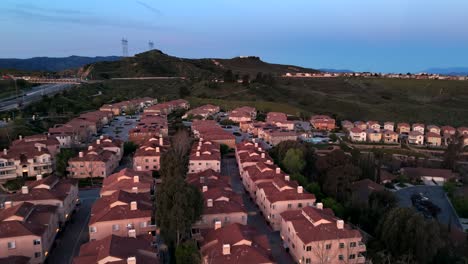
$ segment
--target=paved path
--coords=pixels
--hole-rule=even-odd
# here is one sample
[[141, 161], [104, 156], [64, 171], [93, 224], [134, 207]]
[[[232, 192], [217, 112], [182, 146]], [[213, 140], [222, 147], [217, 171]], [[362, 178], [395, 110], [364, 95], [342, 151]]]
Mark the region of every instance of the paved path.
[[285, 251], [279, 232], [274, 232], [261, 215], [256, 205], [251, 201], [249, 197], [244, 190], [243, 186], [241, 182], [238, 167], [235, 158], [222, 158], [222, 175], [230, 176], [231, 180], [231, 185], [233, 189], [236, 193], [242, 194], [244, 202], [246, 206], [249, 213], [248, 220], [248, 225], [249, 225], [255, 228], [261, 233], [267, 235], [271, 248], [271, 252], [275, 261], [282, 264], [294, 263], [292, 257]]
[[57, 236], [55, 241], [55, 245], [52, 249], [45, 263], [56, 264], [67, 264], [72, 263], [73, 257], [79, 255], [80, 246], [84, 243], [88, 242], [89, 238], [88, 231], [88, 223], [92, 206], [99, 195], [99, 189], [91, 189], [87, 190], [80, 190], [79, 193], [81, 204], [71, 219], [64, 228]]
[[452, 225], [457, 227], [462, 228], [460, 222], [456, 213], [450, 203], [442, 187], [440, 186], [434, 186], [420, 185], [416, 186], [404, 188], [397, 191], [395, 193], [399, 200], [399, 205], [403, 207], [413, 207], [411, 199], [411, 195], [419, 193], [423, 193], [423, 195], [429, 198], [429, 200], [439, 207], [441, 211], [437, 218], [440, 222], [446, 225], [451, 221]]

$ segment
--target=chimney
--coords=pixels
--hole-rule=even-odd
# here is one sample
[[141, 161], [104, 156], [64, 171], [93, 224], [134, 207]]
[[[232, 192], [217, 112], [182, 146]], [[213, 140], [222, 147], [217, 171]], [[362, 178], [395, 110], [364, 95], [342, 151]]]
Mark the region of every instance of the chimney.
[[136, 210], [137, 210], [137, 202], [136, 201], [132, 201], [130, 204], [130, 210], [133, 210], [131, 211]]
[[101, 140], [105, 138], [104, 137], [102, 134], [100, 137]]
[[323, 210], [323, 203], [316, 203], [316, 208], [320, 210]]
[[139, 176], [133, 176], [133, 181], [134, 183], [138, 183], [139, 181]]
[[204, 183], [205, 181], [205, 177], [204, 176], [200, 176], [200, 183]]
[[97, 139], [96, 142], [97, 146], [98, 145], [101, 143], [100, 139]]
[[137, 166], [137, 171], [141, 171], [142, 169], [142, 167], [141, 166]]
[[163, 144], [163, 137], [160, 137], [159, 140], [159, 145], [162, 146], [163, 146], [164, 142]]
[[41, 152], [42, 150], [42, 146], [40, 144], [38, 147], [38, 151]]
[[79, 157], [82, 158], [84, 157], [84, 153], [83, 152], [79, 152]]
[[285, 179], [284, 177], [285, 181], [288, 181], [289, 183], [290, 179], [290, 176], [289, 175], [285, 175]]
[[43, 179], [43, 178], [41, 174], [37, 174], [39, 175], [36, 175], [36, 180], [39, 181]]
[[261, 158], [264, 159], [265, 157], [265, 153], [262, 152], [261, 154]]
[[297, 188], [297, 192], [298, 194], [302, 194], [303, 192], [303, 186], [298, 186]]
[[88, 150], [92, 150], [93, 148], [94, 147], [90, 145], [89, 147], [88, 145]]
[[257, 148], [258, 148], [258, 144], [259, 143], [255, 142], [254, 147]]
[[213, 207], [213, 199], [208, 199], [207, 202], [207, 207]]
[[197, 150], [201, 150], [201, 146], [197, 146]]
[[13, 205], [12, 201], [5, 201], [4, 204], [5, 210], [7, 208], [11, 208]]
[[260, 146], [258, 149], [259, 152], [262, 152], [262, 148]]
[[156, 147], [156, 153], [159, 153], [160, 152], [160, 148], [158, 147]]
[[198, 157], [200, 156], [200, 152], [198, 150], [196, 153], [197, 158]]
[[201, 140], [200, 142], [199, 140], [198, 146], [201, 146], [202, 144]]
[[276, 174], [280, 174], [281, 172], [281, 170], [278, 166], [276, 169]]
[[132, 187], [132, 192], [134, 193], [138, 193], [138, 187]]
[[199, 138], [199, 141], [200, 143], [203, 142], [203, 138]]
[[29, 192], [28, 186], [22, 186], [21, 191], [22, 194], [28, 194]]
[[342, 220], [337, 220], [336, 225], [337, 223], [337, 228], [340, 229], [344, 229], [344, 221]]
[[208, 186], [204, 185], [202, 188], [202, 192], [207, 192], [208, 190]]
[[6, 149], [7, 148], [3, 149], [3, 154], [6, 155], [8, 154], [8, 150]]
[[229, 255], [230, 253], [230, 244], [223, 244], [223, 252], [222, 250], [223, 255]]
[[216, 230], [222, 227], [222, 222], [220, 221], [215, 221], [214, 229]]
[[22, 140], [23, 139], [22, 135], [19, 135], [19, 140]]
[[136, 257], [128, 257], [127, 260], [127, 264], [136, 264], [137, 262], [136, 261]]
[[128, 232], [128, 237], [132, 238], [136, 238], [136, 230], [134, 229], [130, 229]]

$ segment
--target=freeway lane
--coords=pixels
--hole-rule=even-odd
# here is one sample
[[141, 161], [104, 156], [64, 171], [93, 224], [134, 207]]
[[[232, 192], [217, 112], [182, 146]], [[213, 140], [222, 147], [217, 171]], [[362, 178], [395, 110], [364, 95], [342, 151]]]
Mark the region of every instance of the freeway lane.
[[[23, 95], [23, 106], [31, 103], [41, 100], [43, 95], [51, 95], [73, 87], [74, 87], [74, 84], [46, 84], [35, 87]], [[11, 97], [0, 101], [0, 111], [5, 111], [12, 110], [17, 108], [17, 100]]]

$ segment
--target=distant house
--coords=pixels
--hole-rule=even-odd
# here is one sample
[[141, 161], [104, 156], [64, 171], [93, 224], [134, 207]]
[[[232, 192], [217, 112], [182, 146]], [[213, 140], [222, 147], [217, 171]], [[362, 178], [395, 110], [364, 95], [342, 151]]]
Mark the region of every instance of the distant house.
[[468, 146], [468, 135], [464, 135], [463, 138], [463, 146]]
[[366, 130], [367, 128], [367, 124], [361, 121], [355, 121], [354, 123], [354, 127], [358, 128], [362, 130]]
[[427, 126], [428, 133], [429, 132], [434, 133], [440, 135], [441, 133], [441, 128], [435, 125], [431, 125]]
[[384, 125], [384, 130], [393, 131], [394, 131], [395, 127], [394, 126], [394, 122], [385, 122]]
[[379, 191], [383, 191], [385, 188], [381, 185], [369, 179], [362, 179], [364, 180], [357, 181], [352, 183], [351, 186], [352, 194], [353, 194], [352, 198], [353, 200], [362, 204], [367, 204], [367, 203], [372, 192]]
[[255, 118], [256, 120], [257, 112], [256, 108], [247, 106], [243, 106], [245, 107], [240, 107], [232, 110], [229, 114], [229, 120], [239, 123], [242, 122], [246, 122], [253, 121]]
[[422, 167], [414, 168], [410, 167], [406, 167], [401, 169], [401, 173], [406, 176], [413, 179], [420, 179], [427, 184], [433, 185], [433, 182], [435, 182], [440, 185], [441, 185], [447, 181], [456, 178], [456, 175], [450, 170], [445, 169], [441, 169], [421, 168]]
[[342, 125], [343, 130], [348, 131], [354, 127], [354, 125], [351, 121], [345, 120], [341, 122], [341, 127]]
[[408, 143], [410, 144], [419, 145], [423, 145], [424, 143], [424, 134], [418, 131], [411, 131], [409, 134], [408, 139]]
[[369, 121], [368, 120], [367, 125], [368, 128], [376, 131], [380, 131], [381, 127], [379, 123], [376, 121]]
[[196, 173], [211, 169], [217, 172], [221, 172], [221, 167], [220, 165], [221, 161], [220, 144], [209, 141], [204, 141], [201, 139], [191, 147], [192, 148], [189, 159], [189, 173]]
[[383, 141], [384, 143], [389, 144], [394, 144], [398, 143], [398, 134], [392, 130], [384, 130], [382, 133]]
[[410, 132], [411, 128], [409, 124], [407, 123], [398, 123], [397, 126], [397, 132], [400, 134], [408, 134]]
[[412, 131], [417, 131], [423, 134], [425, 133], [425, 125], [420, 123], [416, 123], [412, 125]]
[[441, 146], [442, 142], [442, 137], [437, 133], [432, 132], [428, 132], [426, 135], [426, 144], [430, 146], [434, 146], [436, 147]]
[[315, 115], [311, 117], [310, 122], [313, 127], [318, 130], [323, 130], [330, 131], [336, 128], [335, 119], [331, 118], [330, 116], [324, 115]]
[[450, 126], [442, 126], [441, 128], [441, 132], [444, 137], [449, 137], [455, 135], [456, 131], [456, 129], [454, 127]]
[[367, 141], [372, 143], [376, 143], [381, 142], [382, 138], [382, 133], [380, 131], [372, 129], [367, 129], [366, 132]]
[[351, 129], [349, 134], [350, 138], [351, 141], [356, 142], [365, 142], [367, 137], [366, 137], [367, 135], [365, 131], [357, 127]]
[[468, 135], [468, 127], [459, 127], [457, 130], [459, 135]]

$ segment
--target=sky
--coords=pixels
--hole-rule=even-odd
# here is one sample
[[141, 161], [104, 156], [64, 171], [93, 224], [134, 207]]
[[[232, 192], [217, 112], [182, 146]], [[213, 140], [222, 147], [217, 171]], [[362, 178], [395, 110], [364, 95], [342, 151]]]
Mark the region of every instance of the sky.
[[313, 68], [349, 69], [356, 71], [393, 72], [417, 72], [434, 67], [468, 67], [468, 1], [463, 0], [238, 0], [78, 0], [0, 0], [0, 58], [26, 58], [39, 56], [60, 57], [72, 55], [95, 56], [122, 55], [121, 38], [126, 37], [130, 55], [148, 50], [148, 42], [153, 41], [155, 47], [170, 55], [191, 58], [209, 57], [226, 58], [244, 55], [260, 56], [266, 62], [296, 65]]

